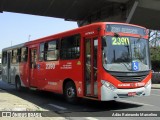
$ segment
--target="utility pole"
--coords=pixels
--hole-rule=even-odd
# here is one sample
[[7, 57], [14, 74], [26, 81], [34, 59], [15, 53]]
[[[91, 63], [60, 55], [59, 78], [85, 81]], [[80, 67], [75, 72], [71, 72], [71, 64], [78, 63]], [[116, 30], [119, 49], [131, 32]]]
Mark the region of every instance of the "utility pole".
[[28, 36], [28, 41], [30, 41], [31, 35]]

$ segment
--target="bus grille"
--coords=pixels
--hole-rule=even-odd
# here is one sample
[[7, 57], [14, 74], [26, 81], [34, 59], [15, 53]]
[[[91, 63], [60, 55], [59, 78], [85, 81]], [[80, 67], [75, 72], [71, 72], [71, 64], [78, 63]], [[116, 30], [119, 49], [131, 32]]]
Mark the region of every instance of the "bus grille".
[[140, 82], [147, 76], [145, 75], [141, 76], [126, 76], [128, 77], [124, 76], [126, 77], [122, 76], [115, 76], [116, 78], [122, 82]]
[[149, 73], [149, 71], [145, 71], [147, 72], [141, 72], [133, 73], [129, 73], [115, 72], [110, 72], [111, 75], [117, 79], [122, 82], [140, 82], [146, 78]]

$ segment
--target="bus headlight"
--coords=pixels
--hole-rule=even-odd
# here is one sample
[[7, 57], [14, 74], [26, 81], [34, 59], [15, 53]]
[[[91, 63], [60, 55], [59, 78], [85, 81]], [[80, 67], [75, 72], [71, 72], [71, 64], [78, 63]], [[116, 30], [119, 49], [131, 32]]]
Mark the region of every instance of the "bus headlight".
[[150, 80], [146, 83], [145, 87], [149, 87], [147, 86], [151, 84], [151, 80]]
[[101, 80], [101, 82], [104, 86], [113, 91], [117, 89], [115, 86], [108, 82], [104, 80]]

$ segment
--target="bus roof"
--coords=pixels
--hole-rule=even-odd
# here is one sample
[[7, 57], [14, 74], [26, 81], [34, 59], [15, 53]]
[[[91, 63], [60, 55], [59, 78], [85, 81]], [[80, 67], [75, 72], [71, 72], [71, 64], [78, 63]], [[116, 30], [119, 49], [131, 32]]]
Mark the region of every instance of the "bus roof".
[[123, 25], [121, 24], [126, 25], [137, 27], [139, 27], [145, 29], [147, 28], [140, 26], [132, 24], [125, 23], [115, 22], [97, 22], [95, 23], [94, 23], [87, 25], [81, 27], [66, 31], [52, 35], [44, 37], [34, 40], [28, 42], [26, 43], [31, 44], [43, 41], [44, 39], [44, 41], [47, 40], [51, 39], [53, 37], [57, 37], [63, 34], [65, 37], [65, 33], [66, 35], [71, 34], [74, 32], [77, 33], [75, 32], [79, 32], [85, 29], [88, 29], [88, 27], [93, 27], [109, 24], [119, 24]]
[[24, 46], [24, 43], [20, 44], [9, 47], [2, 49], [2, 51], [12, 50], [13, 49], [20, 48]]
[[70, 34], [74, 32], [75, 32], [75, 33], [79, 31], [79, 32], [83, 30], [88, 28], [89, 27], [94, 27], [103, 25], [108, 24], [117, 24], [126, 25], [138, 27], [145, 29], [147, 28], [140, 26], [132, 24], [125, 23], [115, 22], [97, 22], [95, 23], [94, 23], [87, 25], [77, 28], [63, 32], [52, 35], [37, 39], [31, 41], [16, 45], [2, 49], [2, 51], [13, 49], [23, 47], [25, 44], [28, 45], [36, 43], [46, 41], [44, 40], [48, 40], [54, 37], [57, 37], [63, 34], [63, 35], [65, 34], [68, 35], [66, 34]]

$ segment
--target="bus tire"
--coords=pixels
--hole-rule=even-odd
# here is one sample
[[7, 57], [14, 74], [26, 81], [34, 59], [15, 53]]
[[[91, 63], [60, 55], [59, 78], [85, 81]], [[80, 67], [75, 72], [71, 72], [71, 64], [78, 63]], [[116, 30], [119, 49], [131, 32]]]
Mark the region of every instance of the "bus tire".
[[15, 86], [15, 87], [17, 91], [21, 91], [22, 87], [21, 86], [20, 78], [18, 77], [16, 77]]
[[77, 93], [75, 85], [73, 82], [70, 81], [66, 83], [64, 90], [64, 95], [67, 102], [72, 103], [76, 103], [77, 101]]

